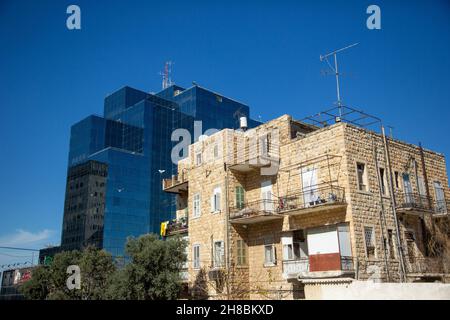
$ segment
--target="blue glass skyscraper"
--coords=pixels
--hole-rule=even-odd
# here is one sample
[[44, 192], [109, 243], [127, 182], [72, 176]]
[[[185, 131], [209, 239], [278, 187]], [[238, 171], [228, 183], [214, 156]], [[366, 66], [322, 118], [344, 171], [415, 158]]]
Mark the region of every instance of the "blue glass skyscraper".
[[[167, 177], [176, 172], [176, 164], [172, 163], [171, 154], [172, 148], [177, 142], [171, 141], [172, 132], [176, 129], [187, 129], [194, 139], [194, 123], [201, 120], [202, 132], [210, 129], [239, 128], [239, 117], [247, 117], [249, 127], [255, 127], [259, 122], [250, 119], [248, 106], [219, 94], [195, 85], [187, 89], [173, 85], [158, 93], [151, 94], [128, 87], [124, 87], [105, 98], [103, 117], [92, 115], [72, 126], [71, 132], [65, 206], [61, 246], [62, 250], [80, 248], [92, 244], [88, 238], [74, 236], [69, 247], [66, 234], [74, 235], [75, 224], [71, 221], [81, 215], [81, 221], [92, 221], [87, 217], [103, 213], [100, 246], [116, 256], [123, 256], [127, 237], [159, 232], [160, 221], [168, 220], [174, 217], [174, 197], [161, 191], [161, 177]], [[105, 164], [107, 169], [105, 192], [101, 192], [102, 199], [98, 199], [98, 204], [104, 205], [103, 210], [98, 211], [91, 197], [100, 197], [94, 186], [75, 187], [81, 184], [72, 179], [82, 173], [91, 174], [80, 166], [89, 162], [94, 164]], [[97, 228], [97, 241], [94, 245], [98, 245], [99, 226], [88, 226], [84, 225], [82, 229]], [[83, 205], [90, 198], [89, 206]], [[93, 179], [85, 181], [98, 181]]]

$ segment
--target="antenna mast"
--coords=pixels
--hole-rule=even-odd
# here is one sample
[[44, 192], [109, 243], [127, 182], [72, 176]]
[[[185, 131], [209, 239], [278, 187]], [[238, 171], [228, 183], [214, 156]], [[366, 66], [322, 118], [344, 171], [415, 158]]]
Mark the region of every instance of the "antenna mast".
[[171, 79], [171, 74], [173, 62], [172, 61], [169, 61], [165, 62], [164, 71], [159, 73], [162, 77], [162, 88], [163, 90], [167, 88], [173, 84], [172, 80]]
[[[342, 102], [340, 94], [339, 70], [338, 68], [337, 53], [341, 52], [345, 50], [355, 46], [359, 43], [355, 43], [353, 44], [345, 47], [334, 51], [324, 55], [320, 55], [320, 61], [324, 61], [325, 60], [330, 68], [332, 69], [335, 74], [336, 80], [337, 101], [338, 108], [339, 106], [339, 112], [341, 116], [341, 110]], [[329, 62], [327, 58], [332, 55], [334, 56], [334, 69], [332, 66]]]

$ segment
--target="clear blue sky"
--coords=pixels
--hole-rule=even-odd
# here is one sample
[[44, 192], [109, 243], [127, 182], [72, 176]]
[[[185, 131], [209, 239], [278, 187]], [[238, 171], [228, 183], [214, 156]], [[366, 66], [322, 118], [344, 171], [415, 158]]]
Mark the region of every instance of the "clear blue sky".
[[[319, 55], [357, 41], [361, 44], [340, 56], [341, 68], [348, 75], [342, 79], [342, 95], [347, 104], [381, 117], [385, 124], [393, 126], [396, 137], [450, 155], [449, 123], [450, 117], [450, 5], [448, 1], [229, 1], [153, 1], [4, 1], [0, 1], [0, 106], [1, 110], [0, 205], [0, 245], [13, 245], [37, 248], [46, 243], [59, 243], [62, 219], [70, 126], [91, 113], [102, 114], [104, 96], [125, 85], [148, 91], [159, 91], [162, 81], [158, 74], [166, 60], [174, 61], [173, 79], [181, 86], [189, 86], [193, 80], [204, 86], [249, 104], [253, 117], [267, 120], [286, 113], [300, 119], [329, 107], [335, 99], [334, 77], [320, 75], [327, 66], [319, 61]], [[81, 7], [82, 28], [79, 32], [66, 29], [66, 7], [74, 3]], [[381, 7], [382, 30], [366, 29], [366, 7], [374, 3]], [[16, 261], [19, 257], [0, 256], [0, 262], [7, 258]]]

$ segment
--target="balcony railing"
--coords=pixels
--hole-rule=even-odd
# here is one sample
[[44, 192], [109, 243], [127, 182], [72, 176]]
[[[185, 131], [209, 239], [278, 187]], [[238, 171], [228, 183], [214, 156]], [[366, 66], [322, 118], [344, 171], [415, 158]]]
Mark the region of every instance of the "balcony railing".
[[296, 278], [299, 273], [302, 272], [308, 272], [309, 270], [309, 259], [307, 258], [302, 258], [304, 259], [292, 260], [287, 260], [283, 261], [283, 275], [287, 278]]
[[345, 197], [345, 192], [344, 188], [335, 186], [323, 186], [321, 187], [313, 187], [300, 193], [295, 194], [287, 196], [280, 198], [278, 206], [278, 212], [282, 213], [291, 211], [295, 211], [310, 208], [314, 208], [324, 206], [341, 205], [345, 205], [346, 202]]
[[185, 216], [181, 218], [170, 221], [169, 222], [166, 229], [166, 236], [168, 236], [183, 233], [188, 231], [188, 220]]
[[251, 223], [255, 222], [271, 220], [280, 218], [281, 220], [283, 216], [278, 214], [278, 206], [277, 201], [264, 199], [244, 203], [243, 205], [230, 208], [230, 220], [244, 223]]
[[[409, 273], [418, 274], [441, 274], [450, 271], [445, 269], [443, 258], [437, 258], [427, 257], [425, 258], [414, 258], [408, 259], [407, 267]], [[447, 269], [450, 269], [448, 266]]]
[[164, 191], [168, 192], [175, 193], [187, 192], [188, 182], [187, 178], [185, 174], [181, 174], [183, 175], [173, 175], [172, 178], [168, 179], [163, 179], [162, 183], [162, 187]]
[[354, 269], [353, 257], [347, 256], [341, 256], [341, 270], [344, 271], [353, 271]]
[[188, 270], [181, 270], [180, 273], [180, 277], [182, 281], [188, 281], [189, 279], [189, 274]]
[[397, 196], [397, 209], [408, 211], [433, 211], [433, 208], [431, 199], [425, 195], [420, 194], [416, 193], [411, 193], [407, 192], [405, 193], [399, 193], [395, 196]]
[[396, 193], [397, 205], [397, 210], [405, 213], [409, 212], [413, 214], [418, 214], [424, 212], [428, 212], [432, 213], [437, 216], [442, 216], [448, 214], [450, 206], [450, 201], [444, 200], [434, 200], [430, 197], [421, 194], [415, 193], [403, 193], [399, 192]]
[[434, 213], [437, 215], [441, 215], [448, 214], [450, 206], [450, 201], [443, 200], [439, 200], [434, 202]]
[[[304, 258], [300, 259], [292, 260], [287, 260], [283, 261], [283, 276], [289, 279], [296, 278], [299, 276], [299, 273], [303, 273], [307, 274], [310, 270], [309, 267], [310, 263], [308, 258]], [[353, 257], [345, 256], [341, 256], [341, 270], [328, 270], [331, 271], [341, 271], [346, 273], [353, 272], [354, 268]], [[330, 276], [328, 273], [326, 276]]]

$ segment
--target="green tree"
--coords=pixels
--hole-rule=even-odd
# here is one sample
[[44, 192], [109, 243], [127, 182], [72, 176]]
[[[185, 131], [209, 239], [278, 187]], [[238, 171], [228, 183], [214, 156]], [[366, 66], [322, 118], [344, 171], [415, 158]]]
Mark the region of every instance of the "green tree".
[[181, 288], [181, 280], [180, 273], [182, 268], [182, 264], [186, 261], [185, 247], [186, 245], [185, 241], [177, 237], [161, 241], [157, 235], [151, 234], [142, 236], [136, 239], [131, 237], [127, 242], [126, 247], [126, 251], [131, 260], [124, 268], [118, 271], [111, 281], [107, 292], [108, 298], [117, 299], [158, 300], [175, 299], [179, 295]]
[[[89, 247], [82, 252], [74, 250], [59, 253], [54, 256], [52, 263], [48, 266], [40, 266], [35, 269], [32, 274], [32, 278], [21, 287], [21, 291], [27, 299], [71, 300], [78, 299], [90, 300], [95, 299], [103, 299], [111, 276], [114, 273], [115, 269], [111, 255], [102, 250]], [[81, 289], [69, 290], [67, 286], [67, 280], [69, 276], [66, 269], [71, 265], [79, 265], [81, 274]]]
[[93, 247], [89, 247], [84, 250], [79, 260], [79, 265], [81, 272], [82, 279], [81, 282], [81, 297], [85, 300], [97, 300], [105, 298], [105, 291], [109, 284], [109, 278], [111, 278], [116, 269], [111, 255], [103, 250], [99, 250]]
[[35, 300], [42, 300], [46, 299], [49, 293], [49, 276], [48, 267], [44, 266], [39, 266], [33, 270], [31, 279], [23, 284], [20, 288], [21, 293], [28, 299]]

